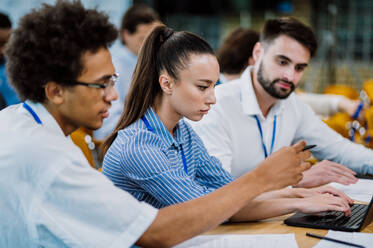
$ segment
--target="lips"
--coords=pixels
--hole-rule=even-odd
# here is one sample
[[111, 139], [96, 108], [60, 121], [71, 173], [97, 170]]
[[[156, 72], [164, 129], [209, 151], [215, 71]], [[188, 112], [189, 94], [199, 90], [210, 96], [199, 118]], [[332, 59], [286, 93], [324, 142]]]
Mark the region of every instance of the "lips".
[[289, 83], [281, 80], [277, 82], [281, 87], [287, 89], [291, 89], [293, 87], [292, 83]]
[[110, 115], [108, 110], [104, 110], [106, 111], [101, 112], [102, 117], [104, 118], [108, 118], [109, 116]]
[[210, 109], [205, 109], [207, 110], [201, 110], [201, 113], [206, 114], [207, 114]]

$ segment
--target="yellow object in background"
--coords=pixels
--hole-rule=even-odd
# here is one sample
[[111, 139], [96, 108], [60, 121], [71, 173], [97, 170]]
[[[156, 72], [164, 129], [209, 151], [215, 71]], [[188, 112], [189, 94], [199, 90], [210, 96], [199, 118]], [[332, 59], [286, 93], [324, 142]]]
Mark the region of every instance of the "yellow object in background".
[[373, 99], [373, 79], [369, 79], [371, 80], [366, 80], [363, 85], [363, 91], [367, 94], [368, 100], [369, 98], [371, 103]]
[[373, 108], [372, 104], [373, 96], [373, 79], [364, 82], [362, 91], [359, 98], [359, 93], [351, 87], [343, 85], [334, 85], [330, 86], [325, 89], [324, 93], [342, 95], [349, 98], [353, 100], [360, 99], [364, 104], [364, 120], [362, 121], [357, 120], [345, 113], [338, 113], [332, 116], [325, 120], [326, 124], [346, 138], [352, 140], [353, 142], [365, 145], [367, 147], [373, 148], [373, 144], [372, 140], [373, 134]]
[[352, 122], [352, 118], [347, 114], [345, 113], [337, 113], [325, 120], [324, 121], [326, 124], [344, 137], [349, 139], [349, 131], [347, 127], [347, 123]]
[[325, 87], [324, 93], [327, 94], [342, 95], [350, 99], [354, 100], [359, 99], [359, 95], [357, 91], [353, 88], [349, 86], [345, 85], [339, 85], [335, 84], [337, 85], [331, 85], [326, 88]]
[[96, 163], [97, 163], [94, 158], [93, 153], [98, 146], [101, 145], [99, 141], [94, 140], [92, 131], [84, 128], [79, 128], [79, 129], [70, 134], [72, 140], [82, 151], [87, 160], [91, 166], [95, 169], [99, 167]]

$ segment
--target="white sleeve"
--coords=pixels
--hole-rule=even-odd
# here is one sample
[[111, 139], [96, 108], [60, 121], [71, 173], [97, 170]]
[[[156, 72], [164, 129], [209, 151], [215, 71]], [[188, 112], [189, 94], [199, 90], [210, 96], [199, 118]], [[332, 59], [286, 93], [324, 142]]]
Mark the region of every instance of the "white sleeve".
[[333, 161], [344, 165], [350, 168], [360, 174], [373, 174], [373, 150], [352, 142], [339, 134], [329, 127], [318, 117], [315, 114], [310, 108], [298, 99], [294, 98], [296, 102], [294, 105], [297, 109], [299, 117], [299, 123], [296, 132], [296, 141], [303, 139], [305, 139], [308, 144], [316, 144], [317, 146], [312, 150], [314, 156], [320, 160], [325, 159]]
[[188, 121], [191, 125], [195, 131], [202, 140], [210, 155], [217, 157], [221, 162], [224, 169], [231, 173], [232, 168], [231, 168], [233, 156], [232, 153], [232, 144], [230, 130], [230, 123], [226, 120], [227, 116], [219, 105], [214, 105], [206, 116], [203, 117], [203, 119], [197, 122]]
[[300, 100], [310, 106], [314, 112], [318, 115], [329, 116], [334, 114], [338, 112], [338, 106], [340, 99], [341, 101], [342, 96], [329, 94], [324, 94], [302, 93], [298, 93], [297, 96]]
[[139, 202], [128, 193], [116, 187], [102, 174], [90, 168], [74, 164], [71, 166], [65, 166], [56, 176], [51, 182], [39, 204], [36, 204], [35, 217], [36, 229], [40, 244], [43, 247], [129, 247], [137, 241], [154, 220], [158, 210], [143, 202]]

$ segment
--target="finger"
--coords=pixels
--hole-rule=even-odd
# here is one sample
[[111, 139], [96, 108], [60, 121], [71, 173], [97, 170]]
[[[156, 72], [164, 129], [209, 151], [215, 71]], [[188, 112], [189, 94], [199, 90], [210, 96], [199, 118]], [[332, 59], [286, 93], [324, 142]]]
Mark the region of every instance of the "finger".
[[335, 172], [334, 174], [335, 176], [345, 180], [349, 182], [350, 183], [355, 183], [359, 180], [353, 175], [349, 174], [342, 174], [338, 172]]
[[344, 174], [357, 175], [355, 174], [357, 173], [352, 170], [341, 164], [336, 163], [331, 161], [328, 161], [327, 166], [328, 164], [328, 167], [333, 169], [334, 170], [338, 171], [343, 174]]
[[355, 181], [349, 178], [344, 177], [342, 176], [335, 175], [327, 177], [329, 178], [329, 182], [334, 182], [339, 183], [344, 185], [348, 185], [356, 183]]
[[338, 208], [334, 210], [339, 211], [346, 213], [345, 214], [347, 217], [350, 213], [350, 207], [347, 201], [344, 199], [333, 196], [329, 196], [330, 199], [328, 201], [330, 205], [335, 207]]
[[347, 195], [342, 191], [337, 189], [330, 186], [324, 188], [324, 192], [322, 193], [330, 193], [335, 196], [341, 197], [342, 198], [348, 202], [348, 204], [352, 204], [353, 202], [353, 200]]
[[[312, 164], [308, 162], [302, 162], [298, 168], [299, 168], [300, 172], [302, 172], [308, 170], [310, 167], [311, 169]], [[302, 176], [303, 178], [303, 175]]]
[[349, 207], [336, 205], [328, 205], [328, 210], [332, 211], [336, 211], [343, 212], [345, 216], [349, 216], [351, 213], [351, 211]]
[[301, 161], [304, 161], [311, 157], [311, 155], [310, 151], [306, 150], [308, 151], [303, 151], [298, 153], [297, 156]]
[[345, 178], [352, 182], [357, 182], [358, 179], [355, 176], [355, 174], [353, 174], [350, 172], [342, 169], [338, 167], [333, 166], [329, 166], [328, 169], [329, 169], [328, 172], [332, 172], [338, 176], [341, 177]]
[[303, 140], [300, 141], [290, 147], [293, 147], [297, 153], [301, 152], [305, 146], [306, 144], [307, 143]]
[[350, 184], [355, 183], [359, 180], [357, 178], [350, 174], [342, 174], [338, 171], [328, 170], [325, 176], [330, 179], [331, 182], [336, 182], [344, 184]]

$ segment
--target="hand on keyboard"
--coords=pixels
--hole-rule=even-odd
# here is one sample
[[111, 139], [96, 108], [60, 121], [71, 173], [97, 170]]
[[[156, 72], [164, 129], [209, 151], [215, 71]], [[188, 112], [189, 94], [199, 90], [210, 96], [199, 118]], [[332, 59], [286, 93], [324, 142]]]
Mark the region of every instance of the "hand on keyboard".
[[349, 216], [351, 213], [349, 203], [346, 198], [337, 197], [330, 194], [319, 194], [317, 195], [301, 199], [297, 203], [297, 209], [299, 212], [311, 214], [309, 213], [318, 213], [328, 211], [336, 211], [343, 212], [345, 216]]

